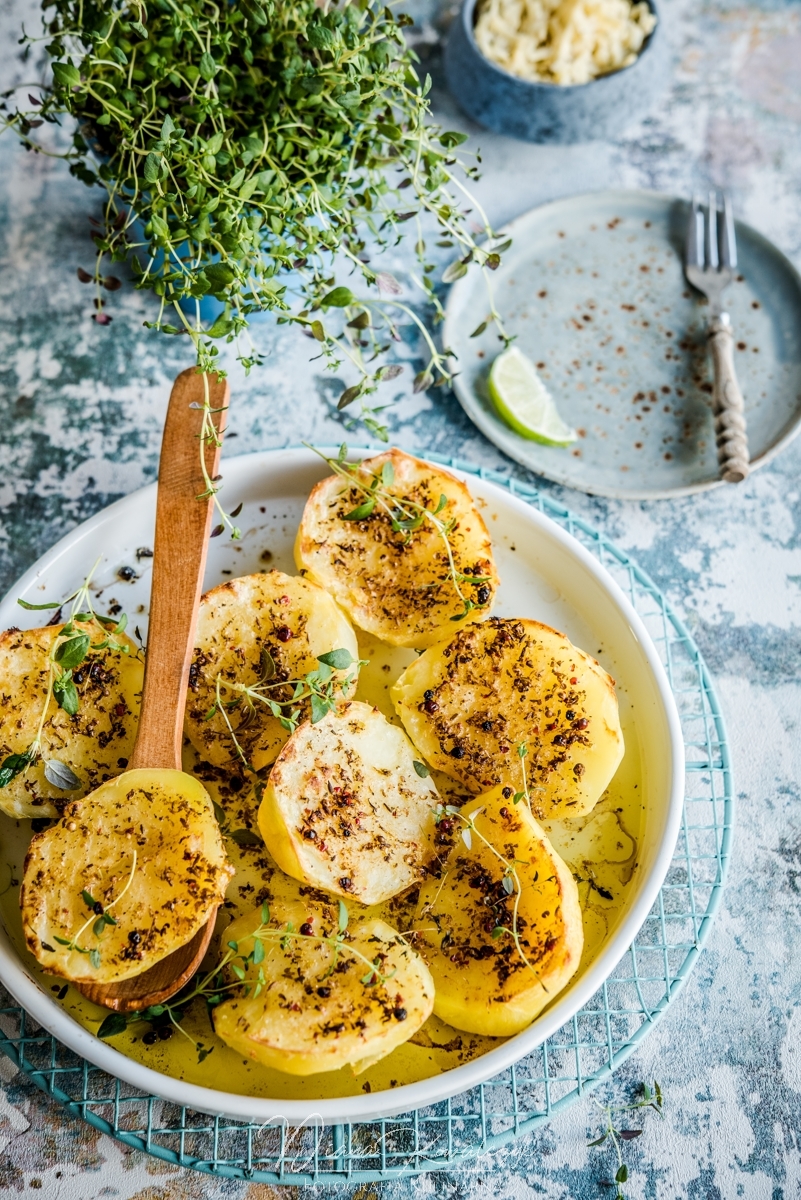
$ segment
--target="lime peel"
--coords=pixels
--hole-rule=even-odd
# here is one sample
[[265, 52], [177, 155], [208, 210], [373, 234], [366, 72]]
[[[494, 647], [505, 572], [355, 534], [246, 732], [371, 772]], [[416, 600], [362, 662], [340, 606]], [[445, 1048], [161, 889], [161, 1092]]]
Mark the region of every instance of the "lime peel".
[[553, 399], [530, 359], [515, 346], [511, 346], [497, 357], [491, 367], [488, 384], [490, 397], [500, 417], [514, 430], [523, 437], [543, 444], [564, 447], [577, 440], [577, 432], [566, 424], [559, 414]]

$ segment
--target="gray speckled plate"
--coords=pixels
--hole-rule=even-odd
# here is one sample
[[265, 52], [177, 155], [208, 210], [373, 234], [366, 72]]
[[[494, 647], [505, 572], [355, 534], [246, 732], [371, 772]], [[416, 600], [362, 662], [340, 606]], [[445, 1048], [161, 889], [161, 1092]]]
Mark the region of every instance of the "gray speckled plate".
[[[513, 244], [491, 281], [498, 309], [520, 348], [536, 363], [565, 420], [580, 431], [578, 443], [565, 449], [540, 445], [516, 434], [497, 415], [487, 395], [486, 379], [490, 363], [501, 347], [492, 326], [476, 339], [469, 336], [487, 317], [487, 291], [480, 272], [470, 272], [453, 286], [448, 299], [443, 341], [456, 357], [455, 391], [466, 413], [491, 441], [534, 473], [582, 491], [619, 498], [652, 499], [696, 492], [719, 485], [710, 401], [712, 370], [706, 347], [706, 301], [683, 280], [682, 259], [687, 202], [650, 192], [607, 191], [580, 195], [534, 209], [508, 225]], [[785, 255], [748, 225], [737, 223], [739, 275], [725, 295], [735, 334], [735, 362], [745, 401], [753, 466], [768, 462], [797, 433], [801, 422], [801, 278]]]

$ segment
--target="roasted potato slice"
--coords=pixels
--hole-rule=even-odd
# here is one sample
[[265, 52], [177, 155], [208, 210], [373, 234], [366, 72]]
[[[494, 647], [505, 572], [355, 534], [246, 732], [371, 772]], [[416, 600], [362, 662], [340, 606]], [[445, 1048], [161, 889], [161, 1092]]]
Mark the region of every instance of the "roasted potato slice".
[[[433, 1010], [434, 990], [431, 976], [421, 957], [389, 926], [379, 919], [361, 920], [339, 933], [338, 905], [308, 901], [273, 904], [266, 927], [259, 909], [238, 919], [225, 930], [226, 943], [236, 942], [239, 965], [243, 960], [249, 994], [225, 1001], [212, 1010], [216, 1034], [246, 1057], [295, 1076], [337, 1070], [350, 1063], [357, 1071], [363, 1060], [378, 1061], [415, 1034]], [[253, 936], [257, 929], [269, 933], [258, 940]], [[262, 949], [252, 954], [259, 940]]]
[[625, 752], [614, 682], [595, 660], [569, 642], [566, 636], [533, 620], [495, 618], [459, 631], [449, 642], [430, 648], [405, 670], [390, 692], [407, 732], [429, 762], [476, 793], [501, 783], [510, 789], [509, 795], [524, 789], [524, 769], [535, 817], [565, 818], [583, 815], [595, 806], [612, 778]]
[[[307, 501], [296, 541], [295, 554], [297, 567], [328, 590], [359, 627], [391, 645], [425, 647], [447, 635], [465, 607], [464, 598], [475, 604], [464, 619], [471, 622], [483, 618], [490, 611], [498, 585], [489, 534], [466, 486], [451, 474], [394, 448], [364, 461], [351, 481], [335, 474], [316, 485]], [[421, 507], [430, 513], [415, 530], [393, 529], [393, 517], [405, 519], [403, 513], [419, 517]], [[372, 510], [360, 521], [348, 516], [364, 505], [373, 480], [381, 481]], [[451, 574], [447, 545], [439, 527], [448, 527], [447, 539], [458, 578], [458, 592]]]
[[200, 782], [177, 770], [136, 769], [105, 783], [87, 798], [69, 805], [59, 822], [33, 838], [26, 858], [20, 898], [23, 928], [28, 948], [48, 972], [75, 982], [113, 983], [139, 974], [188, 942], [220, 905], [232, 874], [209, 796]]
[[258, 818], [260, 833], [277, 864], [292, 877], [367, 905], [379, 903], [405, 890], [423, 877], [431, 853], [437, 792], [422, 763], [415, 767], [415, 750], [401, 729], [389, 723], [379, 711], [362, 702], [348, 702], [316, 723], [303, 723], [287, 742], [273, 767], [260, 806]]
[[[0, 789], [0, 810], [13, 818], [57, 817], [69, 803], [84, 796], [125, 767], [132, 751], [139, 715], [143, 670], [134, 642], [117, 632], [114, 639], [129, 646], [129, 654], [108, 650], [92, 651], [72, 674], [79, 700], [79, 710], [71, 716], [51, 698], [43, 726], [38, 760]], [[48, 689], [49, 657], [63, 624], [32, 630], [11, 629], [0, 635], [0, 761], [26, 751], [36, 737]], [[67, 792], [51, 784], [45, 776], [45, 765], [53, 759], [66, 765], [80, 783]], [[74, 622], [76, 634], [84, 629], [80, 622]], [[90, 635], [97, 632], [85, 626]]]
[[522, 800], [516, 805], [497, 787], [460, 809], [461, 815], [446, 814], [439, 827], [453, 833], [453, 846], [439, 879], [431, 879], [421, 887], [413, 943], [427, 961], [435, 983], [435, 1014], [458, 1029], [493, 1037], [508, 1037], [525, 1028], [566, 985], [579, 965], [583, 944], [583, 925], [575, 881]]
[[[230, 580], [206, 593], [201, 600], [185, 720], [185, 732], [202, 757], [216, 765], [223, 765], [237, 756], [225, 718], [219, 711], [207, 719], [216, 699], [216, 676], [226, 682], [253, 685], [262, 680], [270, 685], [303, 678], [318, 666], [317, 656], [344, 648], [358, 661], [357, 639], [349, 621], [330, 596], [313, 582], [274, 570]], [[226, 712], [246, 758], [258, 741], [262, 748], [261, 761], [272, 762], [289, 735], [265, 703], [258, 702], [252, 707], [243, 702]], [[264, 694], [280, 701], [291, 700], [293, 689], [289, 687], [268, 689]], [[353, 674], [354, 682], [359, 668], [355, 665], [334, 675], [339, 681]], [[221, 696], [226, 703], [236, 699], [238, 693], [222, 688]], [[307, 700], [298, 703], [302, 719], [309, 711]]]

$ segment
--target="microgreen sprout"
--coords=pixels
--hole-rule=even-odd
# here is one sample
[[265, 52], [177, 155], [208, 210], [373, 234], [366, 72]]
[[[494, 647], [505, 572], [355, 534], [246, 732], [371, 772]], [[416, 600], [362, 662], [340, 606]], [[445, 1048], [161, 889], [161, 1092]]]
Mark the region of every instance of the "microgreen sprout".
[[[385, 459], [380, 472], [375, 473], [367, 471], [363, 462], [347, 462], [347, 445], [343, 443], [336, 458], [331, 458], [307, 443], [303, 443], [327, 463], [333, 472], [364, 497], [361, 503], [343, 516], [343, 520], [360, 521], [369, 519], [377, 510], [389, 519], [392, 532], [404, 534], [404, 544], [408, 544], [415, 533], [427, 524], [434, 529], [442, 541], [448, 564], [448, 578], [462, 606], [462, 610], [450, 618], [453, 622], [463, 621], [473, 609], [486, 607], [490, 599], [487, 577], [466, 574], [457, 568], [454, 557], [451, 536], [455, 527], [455, 519], [441, 516], [449, 502], [446, 495], [441, 494], [435, 507], [430, 509], [407, 496], [400, 495], [390, 490], [395, 480], [393, 463]], [[479, 601], [465, 595], [463, 585], [487, 589], [487, 600]]]
[[[263, 965], [268, 947], [278, 947], [284, 955], [291, 950], [293, 943], [304, 942], [327, 946], [332, 951], [331, 962], [319, 979], [327, 979], [333, 975], [342, 954], [349, 956], [367, 968], [367, 973], [359, 981], [366, 987], [385, 985], [395, 974], [394, 970], [388, 973], [382, 972], [382, 956], [378, 955], [372, 960], [350, 943], [348, 909], [344, 902], [339, 900], [336, 930], [319, 934], [298, 931], [290, 921], [283, 925], [274, 923], [267, 903], [262, 904], [259, 926], [243, 940], [252, 941], [252, 948], [244, 953], [239, 941], [229, 940], [221, 958], [214, 968], [206, 973], [199, 973], [183, 992], [171, 1000], [131, 1014], [112, 1013], [101, 1023], [96, 1036], [103, 1038], [115, 1036], [138, 1022], [168, 1021], [189, 1040], [193, 1040], [180, 1023], [186, 1010], [194, 1000], [203, 997], [210, 1011], [232, 994], [257, 997], [267, 985]], [[200, 1062], [209, 1054], [209, 1049], [196, 1043]]]
[[90, 910], [90, 915], [73, 937], [69, 939], [54, 935], [54, 940], [69, 950], [88, 955], [93, 969], [99, 969], [101, 964], [100, 946], [89, 948], [80, 946], [80, 939], [89, 926], [92, 925], [92, 932], [96, 939], [100, 939], [106, 927], [116, 925], [117, 921], [110, 913], [111, 909], [121, 901], [130, 888], [135, 876], [137, 865], [137, 851], [134, 847], [131, 869], [126, 883], [118, 895], [105, 906], [85, 889], [81, 893], [84, 903]]
[[[224, 679], [219, 673], [215, 682], [215, 701], [206, 716], [208, 721], [218, 712], [222, 715], [239, 757], [246, 766], [250, 766], [232, 725], [229, 713], [239, 708], [243, 714], [238, 727], [240, 733], [254, 719], [258, 705], [265, 705], [286, 731], [293, 733], [303, 718], [303, 707], [308, 700], [311, 723], [316, 724], [335, 708], [340, 697], [345, 697], [358, 677], [358, 671], [368, 660], [355, 660], [346, 648], [335, 649], [316, 657], [319, 665], [300, 679], [276, 680], [277, 670], [274, 659], [266, 647], [261, 647], [261, 676], [256, 684], [249, 685]], [[234, 694], [230, 700], [223, 699], [223, 691]]]
[[[75, 673], [90, 655], [109, 650], [115, 653], [129, 654], [130, 645], [119, 638], [127, 626], [127, 616], [111, 617], [96, 613], [91, 602], [90, 583], [99, 563], [99, 559], [78, 590], [65, 600], [34, 604], [20, 598], [17, 602], [24, 609], [34, 611], [54, 611], [56, 618], [65, 604], [71, 604], [70, 616], [54, 640], [48, 658], [48, 672], [45, 696], [34, 738], [26, 750], [7, 756], [0, 766], [0, 787], [5, 787], [19, 774], [26, 771], [39, 760], [45, 724], [52, 699], [70, 716], [76, 715], [81, 704], [75, 681]], [[80, 781], [68, 766], [55, 759], [49, 759], [45, 764], [46, 779], [54, 786], [63, 790], [72, 790], [80, 786]]]
[[663, 1118], [663, 1093], [658, 1082], [654, 1081], [652, 1088], [648, 1083], [642, 1083], [638, 1090], [641, 1098], [631, 1103], [620, 1105], [604, 1105], [594, 1099], [592, 1100], [605, 1116], [605, 1127], [600, 1137], [588, 1143], [588, 1147], [599, 1147], [609, 1139], [614, 1147], [617, 1160], [617, 1169], [614, 1177], [615, 1191], [614, 1200], [625, 1200], [623, 1185], [627, 1182], [629, 1175], [628, 1167], [625, 1162], [621, 1143], [634, 1140], [642, 1135], [643, 1129], [618, 1129], [616, 1123], [616, 1114], [651, 1109]]
[[477, 807], [467, 818], [457, 806], [439, 804], [433, 811], [434, 818], [437, 825], [445, 818], [455, 818], [462, 822], [461, 837], [467, 850], [472, 851], [472, 839], [474, 834], [503, 866], [502, 886], [506, 895], [514, 898], [511, 926], [498, 925], [491, 932], [492, 939], [496, 940], [503, 936], [510, 936], [513, 940], [517, 953], [525, 965], [534, 975], [547, 994], [548, 990], [543, 982], [539, 973], [530, 961], [523, 948], [519, 933], [518, 913], [522, 889], [522, 884], [517, 870], [518, 866], [530, 865], [523, 860], [507, 859], [484, 835], [477, 827], [475, 821], [485, 809]]

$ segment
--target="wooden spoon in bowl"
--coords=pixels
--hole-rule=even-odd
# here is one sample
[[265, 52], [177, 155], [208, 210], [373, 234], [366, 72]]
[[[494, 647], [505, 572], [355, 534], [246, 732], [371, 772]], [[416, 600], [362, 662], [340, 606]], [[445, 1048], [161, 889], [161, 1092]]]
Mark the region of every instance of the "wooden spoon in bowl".
[[[59, 823], [33, 839], [26, 863], [21, 899], [27, 944], [44, 967], [71, 980], [91, 1001], [122, 1013], [160, 1003], [177, 992], [197, 970], [213, 933], [217, 909], [233, 869], [227, 861], [209, 799], [199, 782], [181, 771], [182, 730], [190, 666], [213, 509], [213, 497], [198, 499], [206, 489], [200, 462], [204, 377], [193, 369], [179, 375], [172, 389], [164, 430], [159, 470], [149, 629], [140, 720], [132, 757], [124, 774], [68, 807]], [[114, 920], [95, 937], [96, 954], [110, 955], [113, 969], [126, 973], [168, 929], [168, 937], [191, 928], [192, 907], [182, 917], [181, 898], [191, 894], [195, 919], [205, 903], [209, 916], [187, 941], [140, 973], [105, 983], [89, 978], [91, 949], [64, 950], [65, 939], [52, 932], [57, 926], [63, 934], [84, 920], [80, 896], [95, 896], [102, 887], [105, 900], [95, 911], [114, 913]], [[228, 384], [214, 375], [207, 378], [219, 444], [225, 427], [229, 397]], [[138, 928], [125, 928], [121, 909], [110, 907], [129, 874], [127, 914], [136, 911]], [[207, 440], [203, 448], [208, 476], [215, 478], [221, 447]], [[76, 858], [83, 870], [95, 870], [95, 885], [75, 877]], [[147, 860], [146, 879], [137, 872], [136, 846], [143, 864]], [[112, 842], [101, 870], [105, 839]], [[168, 886], [176, 892], [159, 907]]]

